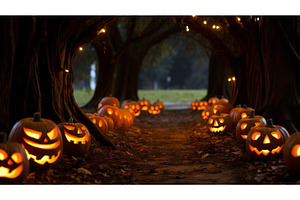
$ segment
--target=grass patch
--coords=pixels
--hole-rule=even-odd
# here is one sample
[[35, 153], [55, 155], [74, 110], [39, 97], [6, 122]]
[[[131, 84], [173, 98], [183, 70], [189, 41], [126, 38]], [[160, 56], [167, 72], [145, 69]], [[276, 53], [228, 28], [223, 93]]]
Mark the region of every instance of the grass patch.
[[[138, 90], [138, 95], [141, 100], [144, 96], [144, 98], [147, 99], [152, 102], [157, 100], [158, 99], [161, 101], [175, 102], [180, 101], [184, 102], [189, 101], [199, 100], [203, 98], [207, 94], [207, 90]], [[75, 89], [74, 94], [76, 100], [79, 105], [83, 105], [87, 103], [92, 97], [95, 91], [91, 90], [84, 91], [80, 90], [76, 90]]]

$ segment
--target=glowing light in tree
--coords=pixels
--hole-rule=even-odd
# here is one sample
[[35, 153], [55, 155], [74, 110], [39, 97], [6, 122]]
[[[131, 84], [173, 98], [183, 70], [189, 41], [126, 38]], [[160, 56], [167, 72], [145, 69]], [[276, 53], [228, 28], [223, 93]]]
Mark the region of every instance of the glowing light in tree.
[[79, 47], [79, 51], [82, 51], [83, 49], [83, 47]]
[[198, 17], [196, 15], [192, 15], [192, 17]]
[[216, 25], [213, 25], [212, 28], [215, 29], [216, 29]]
[[202, 23], [206, 25], [207, 23], [207, 21], [205, 21]]
[[186, 32], [189, 32], [190, 31], [189, 26], [186, 26]]
[[241, 21], [241, 18], [239, 17], [236, 18], [238, 19], [236, 20]]
[[216, 29], [220, 29], [220, 27], [218, 26], [216, 26]]
[[232, 81], [235, 81], [235, 77], [232, 77]]
[[65, 69], [65, 72], [68, 73], [70, 71], [67, 69]]
[[231, 78], [228, 78], [228, 81], [231, 82]]

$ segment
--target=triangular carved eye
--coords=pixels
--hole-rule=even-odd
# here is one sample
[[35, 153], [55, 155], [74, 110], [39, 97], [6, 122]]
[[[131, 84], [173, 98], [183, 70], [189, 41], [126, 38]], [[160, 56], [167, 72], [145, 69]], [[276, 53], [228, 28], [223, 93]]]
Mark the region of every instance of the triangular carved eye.
[[73, 126], [64, 125], [64, 127], [68, 130], [74, 130], [76, 128]]
[[19, 164], [20, 163], [23, 161], [22, 154], [18, 152], [14, 153], [11, 157], [13, 161], [14, 159], [14, 162]]
[[280, 139], [281, 137], [280, 133], [277, 131], [275, 131], [271, 133], [272, 136], [277, 139]]
[[213, 124], [213, 121], [215, 120], [211, 119], [209, 120], [209, 124]]
[[40, 139], [40, 138], [42, 134], [42, 132], [38, 131], [23, 127], [23, 130], [27, 136], [32, 137], [30, 138]]
[[241, 124], [240, 128], [241, 126], [241, 130], [245, 130], [247, 126], [247, 125], [248, 124], [245, 123]]
[[58, 133], [57, 128], [55, 128], [46, 134], [48, 135], [48, 136], [50, 140], [56, 139], [58, 135]]
[[247, 114], [246, 113], [242, 113], [241, 116], [242, 119], [247, 117]]
[[258, 132], [254, 132], [251, 137], [252, 140], [257, 140], [261, 135], [262, 134]]
[[220, 123], [224, 123], [224, 119], [222, 118], [220, 118], [219, 121]]
[[0, 149], [0, 159], [1, 161], [7, 159], [8, 155], [4, 150]]

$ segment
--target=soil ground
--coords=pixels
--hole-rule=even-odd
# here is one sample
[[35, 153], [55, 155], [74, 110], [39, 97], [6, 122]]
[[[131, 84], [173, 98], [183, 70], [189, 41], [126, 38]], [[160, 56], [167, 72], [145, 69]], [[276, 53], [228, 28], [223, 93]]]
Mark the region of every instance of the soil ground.
[[300, 178], [299, 174], [289, 172], [287, 169], [283, 159], [270, 160], [266, 161], [257, 161], [249, 160], [243, 146], [239, 146], [236, 142], [235, 133], [231, 133], [222, 135], [212, 135], [208, 133], [205, 121], [202, 120], [200, 112], [188, 110], [165, 110], [161, 114], [156, 116], [144, 114], [136, 118], [134, 124], [129, 130], [123, 131], [118, 130], [110, 132], [106, 135], [116, 145], [116, 149], [103, 148], [93, 143], [88, 153], [80, 156], [64, 155], [58, 166], [45, 170], [31, 168], [28, 178], [23, 182], [27, 184], [119, 184], [238, 184], [300, 184]]

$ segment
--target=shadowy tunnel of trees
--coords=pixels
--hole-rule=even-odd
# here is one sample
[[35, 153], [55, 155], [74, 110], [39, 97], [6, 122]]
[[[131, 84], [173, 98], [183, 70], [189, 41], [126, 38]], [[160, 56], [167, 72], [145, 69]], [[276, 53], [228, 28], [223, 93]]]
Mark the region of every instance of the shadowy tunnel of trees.
[[[32, 116], [34, 112], [38, 111], [42, 113], [42, 117], [52, 119], [55, 123], [65, 122], [71, 117], [83, 123], [90, 129], [93, 136], [101, 145], [114, 146], [111, 142], [97, 130], [94, 124], [90, 122], [76, 102], [73, 95], [73, 78], [72, 63], [79, 47], [89, 42], [94, 46], [99, 62], [98, 79], [94, 96], [85, 108], [94, 108], [102, 97], [112, 95], [121, 100], [128, 99], [137, 100], [138, 79], [144, 57], [152, 47], [171, 35], [180, 32], [211, 51], [209, 70], [207, 99], [214, 96], [227, 96], [233, 105], [244, 104], [255, 109], [257, 113], [267, 118], [273, 118], [274, 122], [287, 128], [290, 133], [297, 132], [300, 126], [299, 99], [299, 17], [295, 16], [245, 16], [241, 17], [227, 16], [211, 16], [143, 17], [77, 16], [34, 16], [10, 17], [0, 17], [0, 46], [2, 54], [0, 56], [1, 67], [0, 84], [2, 94], [0, 98], [1, 111], [0, 116], [0, 131], [9, 132], [14, 123], [22, 118]], [[229, 86], [227, 78], [235, 75], [236, 81]], [[191, 31], [185, 34], [185, 26], [189, 26]], [[106, 30], [106, 34], [101, 34], [102, 27]], [[201, 39], [197, 38], [195, 34], [201, 34]]]

